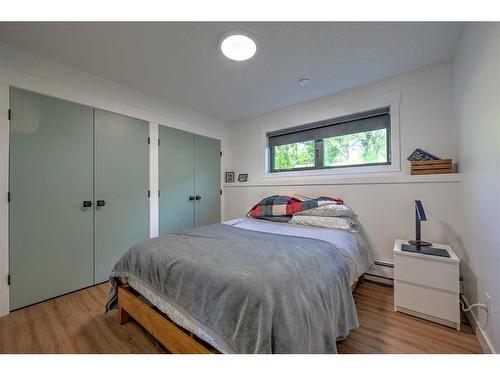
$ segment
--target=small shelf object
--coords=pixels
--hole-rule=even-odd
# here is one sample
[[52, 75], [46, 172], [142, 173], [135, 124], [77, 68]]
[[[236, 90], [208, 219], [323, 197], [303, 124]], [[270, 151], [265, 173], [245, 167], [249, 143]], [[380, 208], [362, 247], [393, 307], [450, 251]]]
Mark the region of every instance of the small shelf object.
[[393, 251], [394, 255], [394, 310], [451, 327], [460, 330], [459, 281], [459, 266], [460, 260], [449, 246], [440, 244], [433, 245], [447, 251], [450, 257], [442, 257], [420, 253], [406, 252], [401, 250], [401, 244], [408, 244], [408, 241], [398, 239], [395, 242]]
[[438, 160], [411, 161], [411, 175], [417, 175], [440, 174], [445, 174], [452, 173], [452, 159], [440, 159]]

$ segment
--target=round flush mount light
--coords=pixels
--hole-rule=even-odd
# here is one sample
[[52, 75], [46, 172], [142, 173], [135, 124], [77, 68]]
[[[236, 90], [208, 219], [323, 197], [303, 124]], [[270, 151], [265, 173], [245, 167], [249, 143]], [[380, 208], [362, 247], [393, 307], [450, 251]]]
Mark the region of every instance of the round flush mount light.
[[256, 44], [253, 38], [249, 33], [241, 31], [231, 31], [223, 36], [220, 42], [220, 49], [223, 54], [228, 58], [235, 61], [243, 61], [247, 60], [251, 58], [255, 55], [257, 48]]

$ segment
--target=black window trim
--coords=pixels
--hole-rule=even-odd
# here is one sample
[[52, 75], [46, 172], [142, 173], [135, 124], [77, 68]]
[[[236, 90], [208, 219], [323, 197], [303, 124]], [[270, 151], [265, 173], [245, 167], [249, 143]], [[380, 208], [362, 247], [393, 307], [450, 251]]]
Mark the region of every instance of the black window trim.
[[[324, 120], [271, 132], [266, 133], [267, 147], [269, 151], [269, 169], [270, 173], [288, 172], [347, 168], [358, 168], [378, 166], [392, 165], [392, 157], [391, 132], [392, 121], [391, 117], [390, 106], [384, 106], [384, 107], [340, 117]], [[349, 123], [359, 120], [380, 116], [383, 115], [388, 115], [388, 125], [379, 129], [386, 129], [387, 145], [387, 162], [379, 163], [356, 164], [333, 166], [324, 166], [323, 158], [324, 154], [323, 138], [319, 139], [309, 139], [315, 142], [315, 165], [310, 167], [295, 168], [287, 169], [275, 169], [274, 146], [271, 138], [282, 136], [286, 136], [298, 133], [304, 133], [308, 131]], [[301, 141], [309, 141], [306, 138]], [[300, 143], [300, 140], [295, 141]]]

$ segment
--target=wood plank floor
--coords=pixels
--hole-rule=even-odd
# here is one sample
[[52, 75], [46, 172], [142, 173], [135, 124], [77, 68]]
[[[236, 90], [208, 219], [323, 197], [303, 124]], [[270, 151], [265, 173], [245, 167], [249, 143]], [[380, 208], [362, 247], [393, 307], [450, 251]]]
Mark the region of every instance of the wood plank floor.
[[[96, 286], [15, 311], [5, 317], [0, 318], [0, 353], [166, 353], [165, 349], [133, 321], [119, 326], [116, 309], [104, 315], [104, 305], [109, 289], [108, 283]], [[354, 293], [361, 327], [352, 331], [347, 339], [338, 344], [338, 352], [343, 353], [482, 353], [481, 349], [469, 325], [464, 325], [461, 332], [393, 311], [393, 288], [369, 282], [365, 282], [358, 286]]]
[[347, 339], [337, 345], [338, 353], [404, 353], [408, 354], [455, 353], [465, 354], [470, 353], [483, 353], [481, 348], [466, 318], [462, 315], [461, 332], [454, 329], [404, 314], [394, 312], [393, 303], [393, 287], [370, 282], [365, 282], [357, 287], [354, 292], [360, 327], [351, 331]]

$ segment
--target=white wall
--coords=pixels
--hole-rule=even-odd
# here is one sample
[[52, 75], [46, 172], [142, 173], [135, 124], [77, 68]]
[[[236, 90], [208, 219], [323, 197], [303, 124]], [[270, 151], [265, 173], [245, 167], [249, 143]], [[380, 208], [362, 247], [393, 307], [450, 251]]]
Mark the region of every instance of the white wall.
[[[459, 235], [462, 224], [459, 203], [459, 175], [447, 176], [409, 176], [409, 163], [405, 159], [417, 146], [444, 158], [458, 159], [458, 130], [453, 120], [452, 109], [452, 63], [442, 63], [407, 74], [390, 78], [344, 92], [321, 98], [228, 125], [228, 170], [249, 174], [249, 183], [225, 184], [225, 219], [244, 215], [250, 207], [264, 197], [273, 194], [301, 194], [315, 196], [323, 194], [342, 198], [356, 211], [377, 259], [392, 262], [393, 241], [397, 238], [414, 238], [414, 199], [422, 199], [430, 220], [422, 225], [425, 239], [436, 242], [448, 243], [461, 255]], [[401, 171], [381, 174], [372, 173], [364, 176], [327, 176], [275, 178], [264, 176], [264, 152], [266, 131], [284, 128], [355, 112], [376, 103], [380, 106], [384, 99], [389, 101], [400, 97], [399, 114], [401, 156]]]
[[[8, 99], [8, 86], [13, 86], [90, 106], [115, 112], [145, 120], [150, 122], [150, 134], [155, 145], [157, 137], [157, 123], [221, 140], [221, 146], [224, 151], [225, 144], [225, 123], [186, 108], [156, 98], [67, 66], [33, 53], [15, 48], [0, 42], [0, 238], [0, 316], [8, 312], [8, 288], [7, 284], [8, 262], [8, 206], [6, 200], [8, 188], [8, 123], [7, 119]], [[157, 197], [152, 193], [150, 216], [150, 235], [156, 235], [158, 219]], [[150, 178], [151, 188], [157, 190], [157, 178], [154, 174], [157, 169], [157, 159], [154, 154], [157, 147], [153, 146], [151, 152]]]
[[[260, 181], [264, 170], [264, 158], [265, 132], [281, 129], [353, 113], [365, 109], [370, 109], [396, 100], [400, 101], [399, 115], [402, 173], [409, 174], [409, 164], [405, 159], [417, 146], [444, 158], [458, 158], [458, 133], [452, 117], [452, 67], [450, 62], [421, 69], [411, 73], [390, 78], [350, 90], [313, 100], [258, 116], [229, 125], [228, 140], [230, 144], [227, 167], [241, 173], [248, 173], [250, 182]], [[305, 89], [297, 86], [297, 90]]]
[[[478, 23], [467, 25], [463, 32], [455, 63], [455, 97], [456, 119], [459, 126], [460, 152], [460, 164], [463, 177], [461, 185], [462, 189], [462, 202], [465, 222], [463, 238], [466, 255], [463, 259], [464, 280], [466, 296], [470, 303], [478, 301], [482, 303], [485, 291], [491, 296], [491, 309], [489, 322], [484, 330], [479, 329], [479, 336], [489, 343], [493, 351], [500, 348], [500, 285], [498, 277], [500, 273], [500, 160], [499, 156], [500, 144], [500, 23]], [[482, 327], [486, 320], [485, 311], [474, 312]]]
[[401, 182], [378, 180], [374, 183], [357, 183], [347, 182], [339, 185], [331, 184], [323, 185], [269, 186], [225, 187], [226, 201], [226, 218], [233, 218], [243, 216], [251, 206], [266, 196], [277, 194], [299, 194], [313, 196], [325, 195], [329, 196], [340, 197], [356, 212], [365, 234], [374, 252], [375, 258], [393, 263], [392, 250], [395, 238], [409, 239], [414, 237], [414, 200], [419, 198], [423, 201], [429, 221], [422, 224], [422, 229], [425, 239], [439, 243], [449, 243], [453, 248], [458, 248], [456, 241], [461, 225], [461, 212], [457, 204], [459, 200], [459, 184], [456, 180], [437, 182], [429, 182], [425, 179], [416, 179]]

